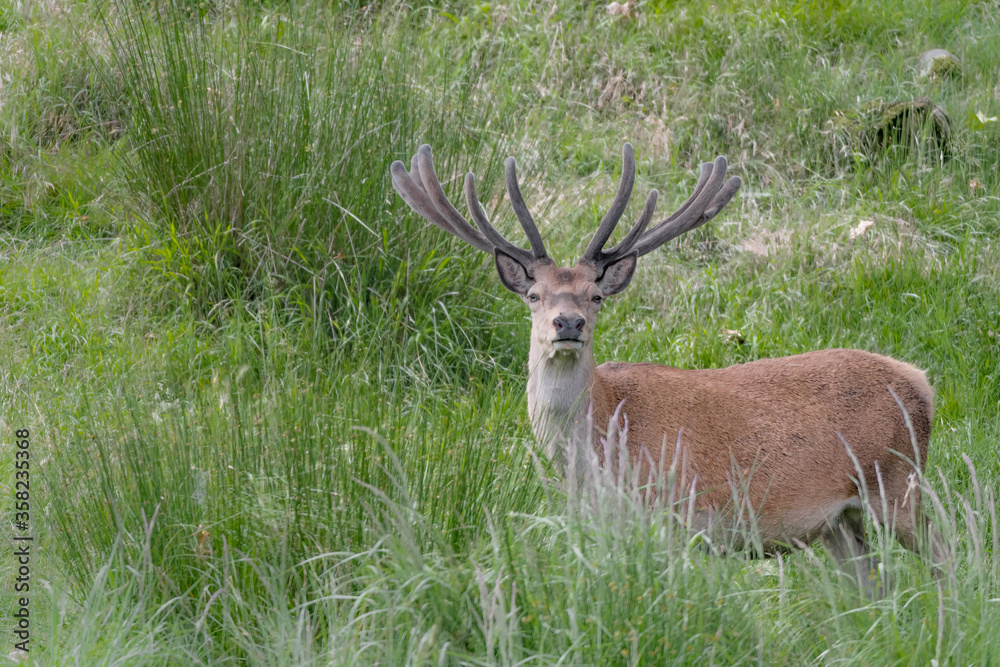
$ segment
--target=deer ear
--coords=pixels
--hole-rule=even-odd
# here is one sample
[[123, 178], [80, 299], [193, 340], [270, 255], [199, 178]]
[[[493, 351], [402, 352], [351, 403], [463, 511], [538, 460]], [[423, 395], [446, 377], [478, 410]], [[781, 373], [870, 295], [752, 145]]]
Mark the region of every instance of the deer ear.
[[530, 277], [524, 266], [518, 261], [509, 255], [498, 249], [494, 249], [494, 254], [496, 267], [502, 283], [508, 289], [520, 295], [524, 296], [534, 283], [534, 279]]
[[598, 279], [596, 284], [601, 290], [605, 296], [616, 294], [624, 290], [630, 282], [636, 268], [638, 254], [634, 252], [606, 266], [602, 276]]

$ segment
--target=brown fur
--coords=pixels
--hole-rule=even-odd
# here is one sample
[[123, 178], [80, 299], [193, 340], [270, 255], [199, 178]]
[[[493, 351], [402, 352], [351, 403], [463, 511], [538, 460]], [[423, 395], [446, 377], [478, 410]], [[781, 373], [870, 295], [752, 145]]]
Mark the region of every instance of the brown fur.
[[[842, 563], [865, 551], [858, 467], [862, 470], [870, 508], [881, 521], [892, 522], [903, 545], [917, 546], [919, 491], [911, 475], [927, 458], [933, 411], [933, 392], [922, 371], [901, 361], [859, 350], [834, 349], [710, 370], [684, 370], [648, 363], [594, 363], [592, 341], [603, 295], [617, 293], [630, 279], [634, 261], [622, 270], [609, 270], [599, 279], [586, 264], [568, 269], [541, 265], [522, 295], [533, 319], [528, 398], [534, 431], [550, 456], [566, 464], [567, 474], [581, 474], [581, 462], [565, 460], [570, 451], [581, 451], [586, 442], [599, 443], [605, 426], [620, 404], [621, 427], [628, 423], [627, 444], [633, 463], [639, 465], [641, 480], [672, 465], [676, 443], [681, 442], [683, 489], [695, 483], [699, 530], [713, 516], [713, 525], [755, 517], [757, 537], [765, 551], [821, 538]], [[556, 319], [585, 322], [573, 346], [561, 342], [566, 333], [555, 326]], [[584, 413], [592, 401], [595, 433], [587, 438]], [[563, 279], [569, 272], [576, 278], [569, 284]], [[909, 415], [914, 439], [905, 420]], [[883, 501], [890, 515], [883, 517]]]
[[592, 389], [595, 424], [606, 424], [620, 402], [629, 422], [628, 447], [633, 460], [642, 461], [645, 471], [660, 466], [661, 451], [667, 455], [662, 467], [669, 468], [677, 441], [681, 440], [688, 481], [697, 475], [698, 507], [722, 510], [733, 498], [733, 488], [758, 518], [758, 527], [765, 545], [796, 540], [807, 542], [824, 534], [838, 517], [829, 515], [835, 507], [840, 513], [858, 499], [857, 470], [838, 434], [845, 440], [860, 464], [876, 515], [883, 513], [875, 464], [880, 468], [888, 508], [902, 543], [914, 546], [911, 513], [902, 504], [919, 502], [908, 482], [915, 453], [904, 417], [888, 388], [892, 387], [909, 414], [921, 463], [926, 460], [933, 412], [933, 392], [921, 371], [897, 360], [858, 350], [833, 349], [709, 370], [684, 370], [652, 364], [606, 363], [596, 368]]

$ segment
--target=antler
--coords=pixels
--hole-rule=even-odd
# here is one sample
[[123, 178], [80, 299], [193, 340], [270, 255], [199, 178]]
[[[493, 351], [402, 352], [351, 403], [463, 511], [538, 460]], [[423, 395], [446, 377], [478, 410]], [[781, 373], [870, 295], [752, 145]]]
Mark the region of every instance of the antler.
[[530, 243], [531, 251], [520, 248], [504, 238], [489, 222], [477, 198], [473, 175], [470, 171], [465, 178], [465, 195], [467, 204], [476, 226], [472, 226], [454, 207], [448, 200], [434, 170], [431, 147], [424, 143], [413, 157], [409, 174], [401, 161], [394, 161], [390, 167], [393, 187], [413, 210], [430, 222], [482, 251], [493, 254], [494, 249], [499, 249], [519, 261], [530, 273], [533, 266], [540, 262], [551, 262], [546, 253], [542, 239], [520, 192], [516, 174], [516, 164], [513, 157], [507, 159], [505, 172], [508, 194], [517, 217]]
[[654, 213], [658, 195], [655, 189], [651, 191], [639, 220], [621, 243], [606, 251], [602, 248], [615, 228], [631, 196], [635, 175], [635, 164], [632, 146], [627, 142], [623, 148], [623, 171], [619, 188], [610, 208], [580, 260], [595, 267], [599, 274], [610, 264], [632, 253], [640, 256], [648, 253], [674, 238], [710, 220], [731, 200], [741, 185], [739, 176], [725, 180], [727, 162], [724, 157], [717, 157], [714, 163], [702, 163], [700, 178], [694, 192], [677, 211], [647, 231], [646, 228]]

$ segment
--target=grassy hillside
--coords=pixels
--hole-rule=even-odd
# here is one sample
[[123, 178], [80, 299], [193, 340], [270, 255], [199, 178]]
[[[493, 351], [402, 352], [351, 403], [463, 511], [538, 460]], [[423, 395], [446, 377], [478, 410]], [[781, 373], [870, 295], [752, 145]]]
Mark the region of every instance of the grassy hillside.
[[[763, 4], [648, 0], [623, 17], [582, 3], [261, 3], [34, 0], [0, 6], [0, 501], [14, 536], [16, 431], [31, 431], [31, 652], [13, 651], [18, 599], [13, 539], [0, 541], [2, 654], [40, 664], [694, 664], [987, 664], [1000, 661], [1000, 535], [996, 507], [1000, 420], [1000, 13], [995, 2], [770, 1]], [[501, 286], [489, 259], [412, 215], [389, 185], [388, 166], [429, 142], [451, 201], [461, 202], [461, 175], [472, 170], [488, 214], [510, 238], [521, 238], [498, 179], [502, 158], [516, 154], [525, 196], [554, 257], [575, 261], [614, 194], [623, 141], [636, 146], [638, 192], [625, 217], [634, 219], [649, 188], [659, 188], [662, 212], [680, 204], [694, 187], [698, 164], [722, 153], [745, 186], [719, 218], [642, 259], [632, 286], [605, 306], [596, 339], [597, 358], [707, 368], [830, 347], [855, 347], [890, 355], [925, 368], [938, 396], [926, 476], [933, 518], [953, 552], [955, 576], [936, 577], [928, 560], [902, 550], [879, 524], [869, 526], [888, 584], [873, 602], [818, 547], [772, 560], [713, 555], [713, 547], [682, 529], [686, 504], [651, 510], [631, 492], [609, 487], [595, 499], [569, 497], [533, 452], [524, 394], [529, 324], [524, 307]], [[894, 132], [894, 103], [947, 113], [946, 137], [928, 119]], [[947, 48], [962, 61], [957, 72], [922, 75], [918, 56], [929, 48]]]

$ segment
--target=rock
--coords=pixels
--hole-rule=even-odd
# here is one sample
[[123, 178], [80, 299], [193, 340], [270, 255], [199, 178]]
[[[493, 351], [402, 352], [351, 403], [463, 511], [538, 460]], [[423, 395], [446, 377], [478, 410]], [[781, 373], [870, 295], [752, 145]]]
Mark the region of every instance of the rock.
[[922, 77], [940, 80], [961, 75], [961, 62], [958, 57], [944, 49], [933, 49], [923, 53], [918, 59], [918, 73]]
[[951, 136], [951, 122], [945, 111], [926, 97], [921, 97], [914, 100], [900, 101], [889, 103], [879, 102], [873, 103], [861, 114], [859, 132], [860, 144], [870, 154], [881, 153], [893, 147], [911, 148], [921, 146], [927, 149], [937, 151], [944, 157], [948, 155]]
[[950, 120], [944, 109], [938, 106], [928, 97], [921, 97], [916, 99], [890, 102], [876, 101], [865, 104], [859, 109], [838, 111], [826, 122], [824, 134], [831, 138], [831, 147], [841, 156], [862, 155], [873, 161], [879, 161], [885, 156], [907, 153], [914, 148], [918, 148], [937, 161], [950, 158], [952, 133]]

